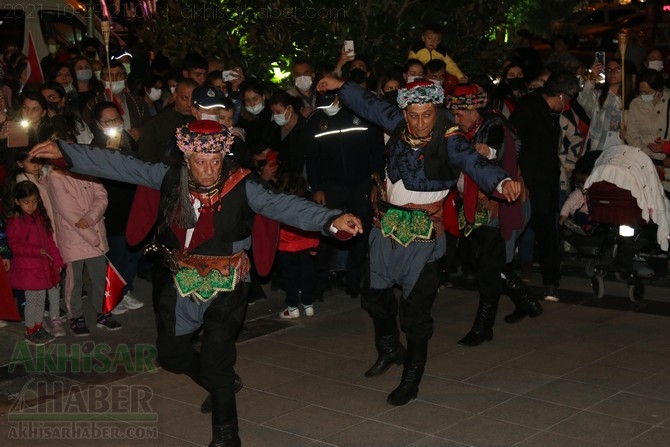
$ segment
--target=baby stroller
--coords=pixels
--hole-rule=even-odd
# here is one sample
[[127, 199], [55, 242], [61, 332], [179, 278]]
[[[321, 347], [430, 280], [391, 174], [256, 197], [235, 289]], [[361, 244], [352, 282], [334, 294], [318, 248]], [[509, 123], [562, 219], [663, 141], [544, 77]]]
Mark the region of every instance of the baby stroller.
[[[628, 281], [628, 296], [631, 301], [643, 299], [645, 290], [643, 280], [663, 275], [667, 272], [667, 257], [663, 252], [667, 252], [670, 229], [670, 203], [665, 197], [663, 188], [655, 167], [648, 156], [638, 148], [625, 145], [617, 145], [606, 149], [597, 158], [585, 185], [590, 215], [597, 228], [592, 236], [568, 240], [582, 255], [591, 256], [585, 268], [596, 296], [601, 299], [605, 294], [604, 278], [608, 272], [613, 272], [619, 279]], [[652, 268], [654, 260], [661, 260], [660, 267]]]

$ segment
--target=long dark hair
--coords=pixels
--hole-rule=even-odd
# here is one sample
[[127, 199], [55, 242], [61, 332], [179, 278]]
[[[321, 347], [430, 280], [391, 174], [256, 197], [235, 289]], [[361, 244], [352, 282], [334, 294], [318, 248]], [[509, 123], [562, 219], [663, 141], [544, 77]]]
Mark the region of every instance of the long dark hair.
[[[625, 95], [624, 109], [628, 109], [630, 102], [633, 98], [633, 92], [635, 91], [634, 78], [637, 73], [634, 63], [633, 63], [627, 59], [623, 60], [619, 58], [609, 60], [616, 62], [619, 66], [623, 68], [625, 63], [626, 68], [622, 77], [621, 94]], [[598, 99], [599, 106], [601, 109], [604, 105], [610, 89], [610, 85], [607, 81], [607, 76], [604, 84], [602, 84], [600, 93]]]
[[13, 186], [9, 195], [11, 201], [7, 201], [5, 209], [5, 223], [9, 217], [22, 217], [23, 213], [16, 201], [30, 197], [34, 195], [38, 197], [38, 210], [40, 219], [42, 224], [49, 234], [52, 234], [51, 220], [45, 208], [39, 191], [36, 185], [28, 180], [24, 180]]

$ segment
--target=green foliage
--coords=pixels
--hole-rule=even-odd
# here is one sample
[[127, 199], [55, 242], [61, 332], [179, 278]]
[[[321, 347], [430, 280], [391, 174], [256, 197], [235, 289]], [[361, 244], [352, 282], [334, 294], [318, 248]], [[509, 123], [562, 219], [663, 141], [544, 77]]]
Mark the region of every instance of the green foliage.
[[536, 35], [548, 39], [552, 37], [551, 31], [553, 22], [568, 15], [584, 4], [584, 0], [515, 0], [510, 8], [507, 14], [508, 25], [512, 31], [523, 28], [528, 29]]
[[419, 39], [423, 27], [430, 23], [439, 23], [443, 30], [443, 41], [452, 57], [466, 73], [474, 76], [492, 72], [504, 51], [500, 37], [506, 32], [507, 26], [505, 22], [508, 12], [514, 23], [523, 23], [525, 19], [550, 3], [560, 5], [573, 0], [470, 0], [361, 0], [350, 2], [338, 0], [270, 0], [259, 6], [251, 6], [251, 2], [239, 0], [168, 0], [161, 17], [146, 38], [161, 48], [177, 65], [187, 51], [197, 51], [207, 57], [220, 56], [228, 66], [243, 65], [253, 75], [265, 81], [272, 79], [273, 66], [287, 72], [295, 60], [308, 59], [318, 68], [326, 68], [334, 66], [339, 56], [342, 42], [347, 39], [355, 40], [356, 53], [367, 56], [375, 73], [380, 73], [389, 67], [403, 64], [410, 47]]

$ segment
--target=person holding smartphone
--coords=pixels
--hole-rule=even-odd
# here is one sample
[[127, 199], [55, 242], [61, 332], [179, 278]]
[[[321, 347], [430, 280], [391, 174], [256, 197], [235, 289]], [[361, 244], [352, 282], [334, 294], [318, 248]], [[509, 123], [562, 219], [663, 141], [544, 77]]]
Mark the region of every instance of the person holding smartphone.
[[[599, 151], [616, 144], [623, 144], [625, 137], [625, 131], [626, 127], [623, 121], [623, 112], [628, 106], [633, 98], [634, 82], [636, 71], [634, 64], [629, 62], [625, 63], [626, 71], [623, 71], [624, 61], [619, 58], [610, 58], [604, 66], [600, 61], [595, 61], [591, 69], [591, 76], [586, 78], [582, 90], [578, 95], [577, 100], [591, 120], [586, 145], [588, 151]], [[605, 80], [603, 84], [595, 85], [601, 72], [605, 72]]]

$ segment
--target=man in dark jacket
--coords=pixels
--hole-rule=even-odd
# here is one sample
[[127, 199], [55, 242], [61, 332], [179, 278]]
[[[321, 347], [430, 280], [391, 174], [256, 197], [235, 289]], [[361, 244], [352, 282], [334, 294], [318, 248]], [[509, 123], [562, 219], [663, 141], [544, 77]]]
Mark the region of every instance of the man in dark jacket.
[[534, 232], [539, 252], [539, 258], [544, 287], [545, 300], [558, 302], [558, 290], [560, 275], [560, 258], [558, 228], [558, 197], [560, 174], [560, 163], [558, 155], [562, 132], [559, 123], [560, 115], [570, 100], [577, 95], [579, 87], [577, 78], [569, 72], [553, 73], [541, 89], [536, 90], [521, 98], [515, 111], [509, 118], [521, 141], [521, 149], [519, 159], [519, 165], [525, 184], [529, 191], [531, 206], [531, 216], [530, 225]]
[[[346, 292], [353, 298], [358, 296], [362, 283], [367, 251], [367, 238], [372, 218], [372, 207], [370, 196], [373, 184], [372, 177], [373, 173], [381, 174], [383, 170], [383, 134], [380, 128], [368, 122], [341, 105], [336, 92], [318, 95], [316, 104], [317, 109], [309, 118], [304, 138], [307, 142], [306, 170], [308, 183], [313, 194], [313, 200], [320, 204], [349, 211], [360, 217], [364, 226], [364, 237], [352, 240], [337, 247], [348, 251], [345, 279]], [[321, 285], [325, 284], [332, 262], [335, 246], [327, 242], [320, 245], [317, 257], [317, 271], [318, 281]]]

